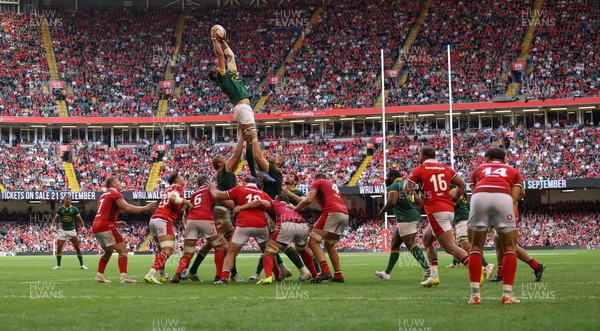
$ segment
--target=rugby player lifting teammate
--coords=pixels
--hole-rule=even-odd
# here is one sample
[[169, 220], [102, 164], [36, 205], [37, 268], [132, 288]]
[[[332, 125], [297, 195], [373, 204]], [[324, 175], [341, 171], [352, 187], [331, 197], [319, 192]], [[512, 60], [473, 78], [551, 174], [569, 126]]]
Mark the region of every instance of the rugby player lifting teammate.
[[250, 99], [252, 96], [245, 86], [238, 72], [234, 54], [228, 44], [223, 40], [216, 38], [214, 26], [210, 33], [215, 54], [217, 58], [217, 67], [210, 70], [208, 74], [208, 78], [219, 85], [221, 91], [227, 95], [233, 106], [234, 120], [239, 124], [238, 136], [247, 136], [246, 157], [251, 174], [253, 177], [257, 178], [254, 162], [254, 156], [252, 152], [252, 141], [257, 139], [256, 133], [250, 137], [249, 132], [256, 132], [254, 116], [254, 112], [250, 104]]

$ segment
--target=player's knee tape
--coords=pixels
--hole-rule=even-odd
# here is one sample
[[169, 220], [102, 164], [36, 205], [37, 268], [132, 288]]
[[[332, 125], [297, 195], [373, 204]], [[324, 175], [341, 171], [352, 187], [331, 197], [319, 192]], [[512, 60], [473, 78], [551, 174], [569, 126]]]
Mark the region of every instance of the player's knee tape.
[[276, 246], [272, 245], [267, 245], [265, 249], [265, 253], [269, 253], [276, 254], [279, 250]]
[[322, 236], [317, 233], [313, 231], [310, 233], [310, 237], [315, 239], [317, 242], [322, 243], [324, 239]]
[[163, 248], [169, 247], [172, 248], [174, 247], [175, 241], [163, 241], [160, 243], [160, 247]]
[[195, 251], [195, 246], [184, 246], [184, 253], [194, 253]]
[[458, 238], [457, 239], [456, 241], [458, 246], [461, 246], [463, 242], [468, 242], [468, 237], [466, 236], [462, 236]]
[[326, 245], [334, 245], [340, 240], [338, 239], [328, 239], [324, 240], [324, 242]]
[[223, 244], [225, 244], [226, 241], [222, 235], [217, 238], [211, 241], [211, 244], [213, 247], [217, 247]]

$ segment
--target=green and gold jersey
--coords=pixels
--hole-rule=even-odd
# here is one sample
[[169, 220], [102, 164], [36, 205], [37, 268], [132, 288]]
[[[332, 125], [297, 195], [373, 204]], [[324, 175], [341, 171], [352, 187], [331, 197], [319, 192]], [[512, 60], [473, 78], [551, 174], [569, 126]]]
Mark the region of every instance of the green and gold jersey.
[[247, 89], [245, 88], [244, 84], [239, 75], [228, 70], [226, 70], [224, 74], [219, 69], [216, 76], [216, 81], [223, 93], [227, 95], [231, 102], [234, 106], [241, 100], [246, 98], [250, 99], [251, 95]]
[[271, 183], [264, 180], [262, 184], [263, 186], [263, 191], [267, 193], [274, 200], [276, 196], [281, 194], [283, 190], [282, 187], [283, 180], [283, 176], [280, 169], [270, 162], [267, 173], [276, 181]]
[[231, 169], [231, 172], [227, 172], [226, 165], [224, 165], [217, 173], [217, 188], [222, 191], [227, 191], [235, 187], [237, 183], [237, 178], [235, 174], [235, 169]]
[[400, 178], [397, 178], [387, 189], [388, 194], [393, 191], [395, 191], [399, 194], [397, 202], [393, 209], [396, 220], [396, 222], [408, 222], [421, 221], [422, 219], [421, 215], [418, 209], [418, 203], [416, 199], [410, 197], [403, 193], [402, 189], [404, 185], [404, 181]]
[[[305, 196], [302, 190], [300, 190], [295, 187], [293, 187], [295, 188], [289, 191], [299, 197], [303, 197]], [[294, 206], [298, 205], [298, 202], [295, 200], [291, 198], [290, 199], [290, 203], [294, 205]]]
[[59, 217], [59, 221], [60, 225], [63, 230], [68, 231], [75, 230], [77, 226], [76, 223], [77, 217], [80, 213], [77, 207], [71, 206], [67, 208], [63, 205], [58, 209], [57, 214]]
[[461, 221], [467, 221], [469, 217], [470, 204], [469, 203], [467, 199], [463, 196], [457, 202], [455, 206], [455, 216], [453, 221], [453, 225]]

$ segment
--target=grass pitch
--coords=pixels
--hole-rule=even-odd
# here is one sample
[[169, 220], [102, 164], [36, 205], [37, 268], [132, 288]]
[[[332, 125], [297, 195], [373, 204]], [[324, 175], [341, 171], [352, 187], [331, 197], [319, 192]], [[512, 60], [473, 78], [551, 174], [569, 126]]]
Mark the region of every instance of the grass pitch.
[[[131, 285], [119, 284], [116, 255], [109, 262], [105, 275], [114, 283], [98, 284], [93, 282], [99, 256], [83, 256], [89, 270], [80, 270], [75, 255], [65, 255], [62, 260], [63, 270], [50, 270], [55, 264], [55, 257], [49, 256], [0, 258], [0, 295], [2, 302], [0, 330], [168, 330], [172, 331], [213, 330], [396, 330], [404, 331], [475, 330], [598, 330], [600, 323], [600, 281], [596, 278], [600, 257], [600, 250], [565, 250], [561, 251], [530, 251], [531, 255], [548, 266], [541, 283], [534, 283], [533, 273], [528, 265], [519, 261], [514, 293], [522, 300], [520, 305], [504, 306], [500, 304], [502, 284], [488, 282], [482, 288], [482, 306], [467, 306], [469, 289], [467, 268], [445, 269], [451, 260], [445, 253], [440, 253], [440, 268], [441, 284], [435, 288], [419, 288], [421, 270], [410, 255], [402, 254], [390, 281], [379, 280], [373, 271], [386, 269], [388, 253], [350, 253], [340, 255], [346, 284], [330, 283], [317, 284], [288, 282], [266, 286], [236, 283], [225, 286], [215, 286], [210, 283], [215, 274], [212, 255], [207, 258], [199, 270], [206, 283], [183, 282], [179, 284], [151, 285], [143, 283], [143, 276], [151, 265], [152, 257], [145, 255], [129, 256], [129, 275], [141, 283]], [[245, 278], [254, 273], [258, 255], [241, 255], [238, 260], [238, 268]], [[174, 272], [179, 255], [169, 259], [167, 270], [169, 274]], [[495, 258], [489, 251], [486, 256], [491, 263]]]

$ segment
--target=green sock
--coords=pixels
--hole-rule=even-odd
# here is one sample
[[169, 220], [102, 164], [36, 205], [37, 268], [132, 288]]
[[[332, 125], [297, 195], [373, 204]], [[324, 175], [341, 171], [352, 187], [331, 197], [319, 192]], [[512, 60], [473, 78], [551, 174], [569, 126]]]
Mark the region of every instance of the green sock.
[[264, 256], [262, 255], [261, 255], [258, 262], [257, 266], [256, 271], [255, 273], [259, 275], [260, 275], [261, 271], [262, 273], [263, 267], [263, 262], [262, 264]]
[[277, 263], [279, 265], [283, 263], [283, 261], [279, 253], [277, 253], [275, 254]]
[[321, 272], [320, 264], [314, 256], [313, 257], [313, 262], [315, 266], [315, 268], [318, 274], [319, 273]]
[[481, 254], [482, 258], [482, 266], [485, 267], [489, 264], [486, 260], [483, 254]]
[[299, 270], [300, 269], [305, 266], [299, 254], [294, 248], [290, 247], [288, 247], [284, 252]]
[[385, 271], [386, 274], [390, 274], [399, 258], [399, 251], [397, 250], [395, 250], [391, 252], [389, 258], [388, 265]]
[[415, 244], [410, 250], [414, 258], [419, 262], [423, 269], [425, 269], [429, 268], [429, 265], [420, 247], [419, 247]]
[[456, 266], [457, 265], [459, 264], [459, 261], [455, 259], [453, 259], [452, 264]]
[[257, 178], [257, 174], [255, 168], [255, 163], [253, 153], [252, 145], [248, 145], [246, 149], [246, 158], [250, 172], [253, 177]]
[[62, 254], [57, 254], [56, 256], [57, 262], [57, 266], [61, 266], [61, 264]]
[[78, 254], [77, 256], [81, 266], [82, 265], [85, 263], [83, 263], [83, 259], [81, 254]]
[[206, 254], [202, 252], [198, 252], [196, 257], [190, 269], [189, 268], [189, 273], [196, 274], [200, 265], [206, 256]]

